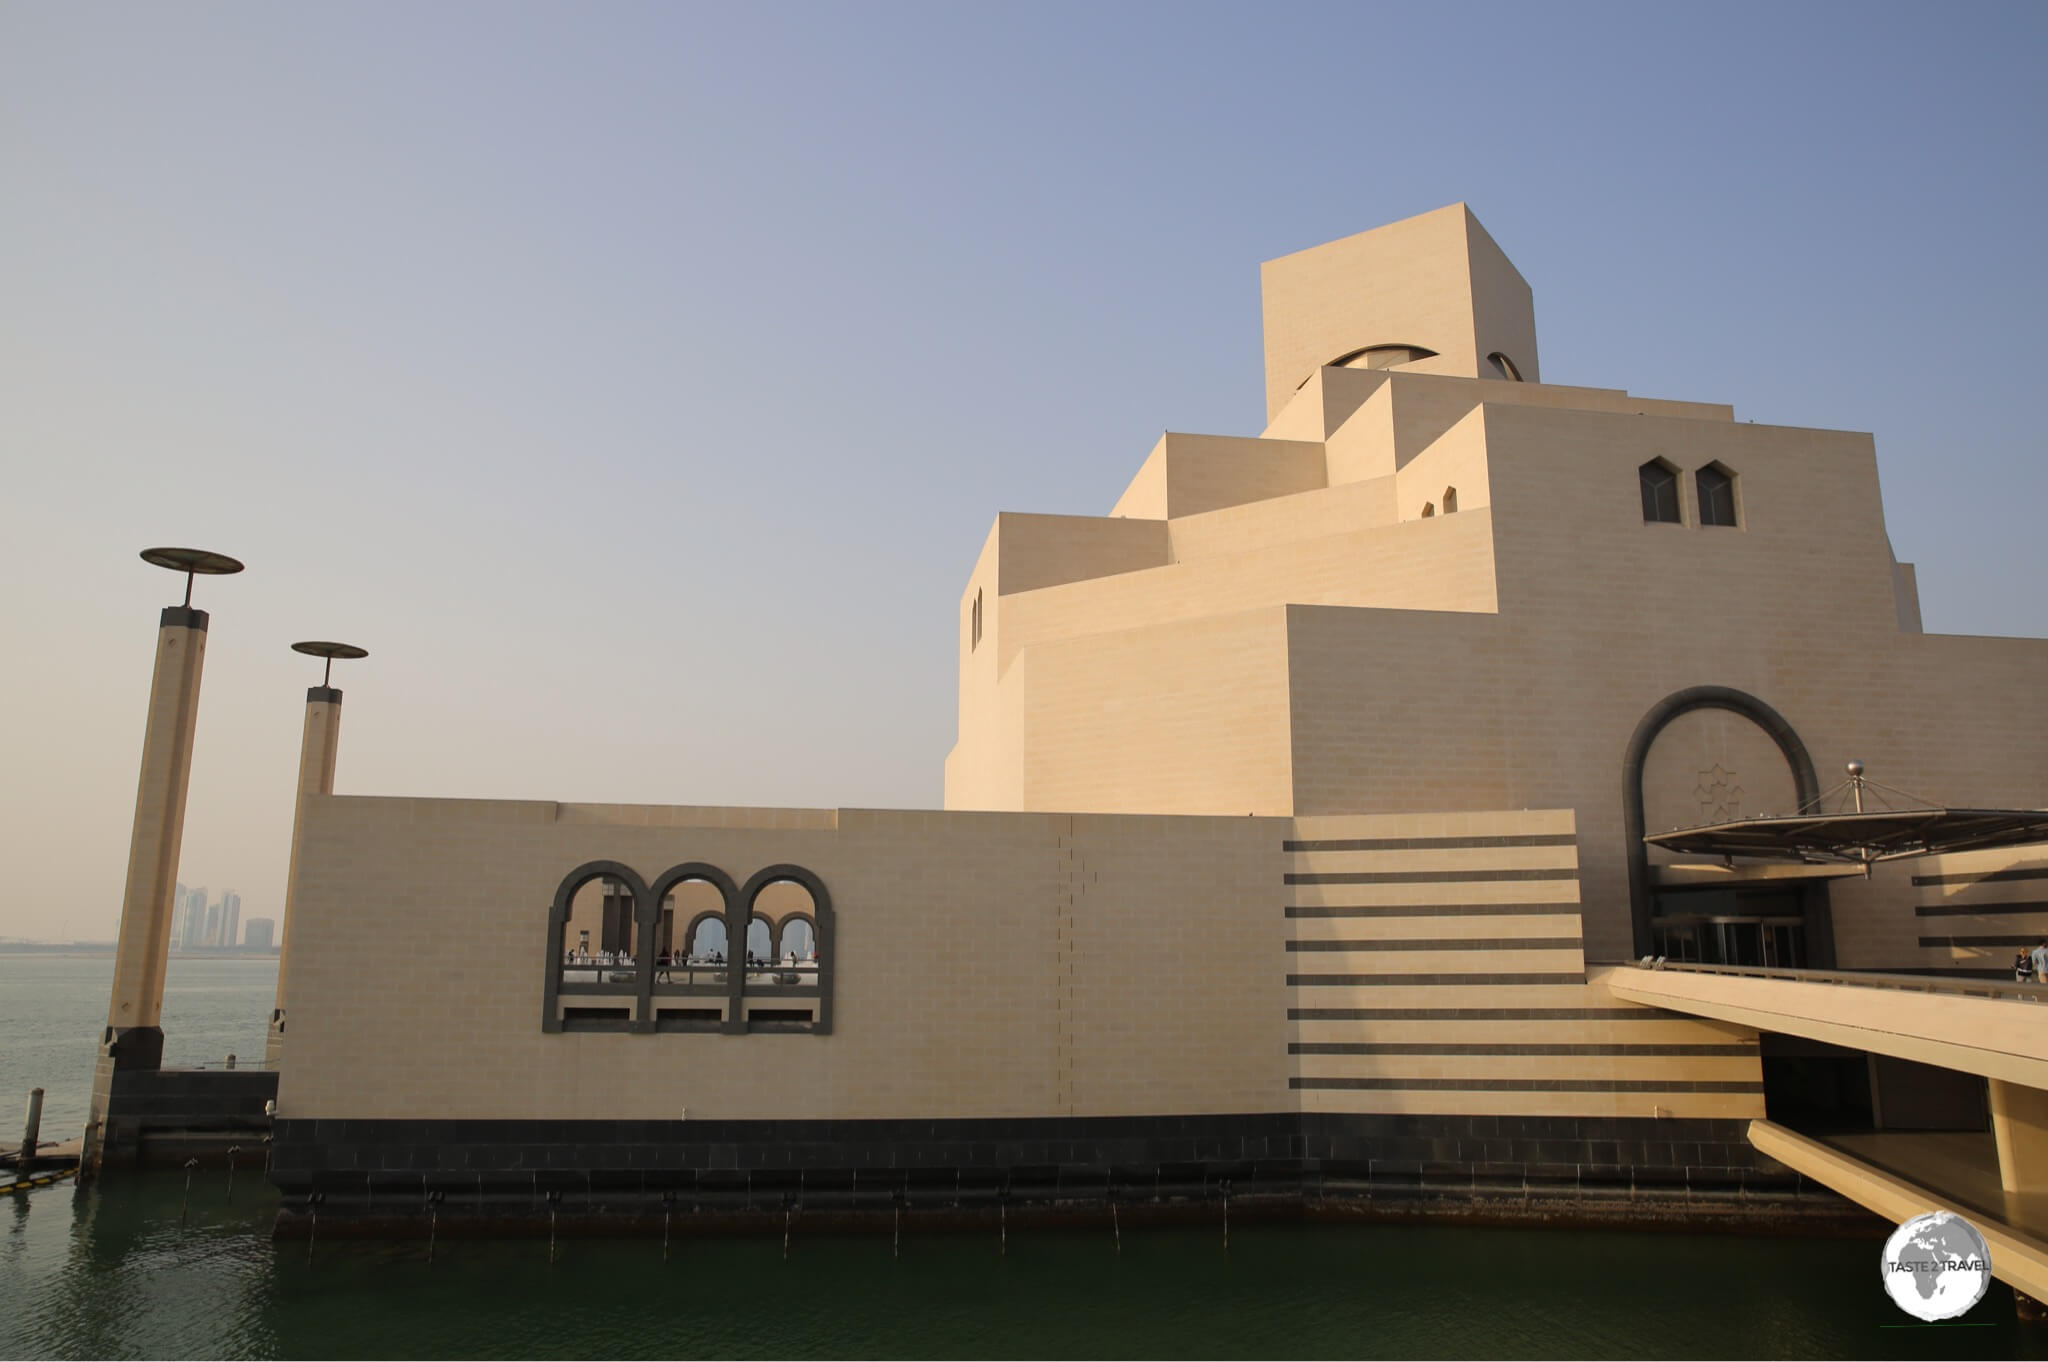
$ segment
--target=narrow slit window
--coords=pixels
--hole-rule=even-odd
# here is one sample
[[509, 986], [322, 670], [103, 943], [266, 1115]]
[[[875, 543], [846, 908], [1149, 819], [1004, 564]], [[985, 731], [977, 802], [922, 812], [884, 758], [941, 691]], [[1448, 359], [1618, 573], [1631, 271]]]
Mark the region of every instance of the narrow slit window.
[[982, 591], [978, 589], [972, 605], [971, 616], [971, 636], [970, 651], [975, 650], [978, 646], [982, 633], [983, 600]]
[[1681, 524], [1677, 470], [1660, 460], [1653, 460], [1641, 466], [1639, 472], [1644, 522]]
[[1455, 513], [1458, 508], [1458, 495], [1455, 487], [1446, 487], [1442, 497], [1442, 511], [1446, 515]]

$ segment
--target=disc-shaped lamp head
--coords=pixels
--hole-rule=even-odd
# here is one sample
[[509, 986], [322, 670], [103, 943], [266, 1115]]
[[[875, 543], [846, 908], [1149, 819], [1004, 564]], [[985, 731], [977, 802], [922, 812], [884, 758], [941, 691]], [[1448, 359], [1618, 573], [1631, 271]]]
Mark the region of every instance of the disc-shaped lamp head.
[[228, 575], [243, 572], [244, 563], [221, 553], [198, 549], [177, 547], [156, 547], [143, 550], [140, 555], [145, 562], [171, 570], [185, 573], [187, 578], [184, 608], [190, 608], [192, 580], [195, 575]]
[[366, 649], [350, 644], [328, 641], [302, 641], [291, 645], [293, 651], [312, 656], [321, 657], [327, 661], [322, 684], [323, 688], [329, 686], [332, 662], [336, 659], [352, 660], [365, 658], [369, 655]]

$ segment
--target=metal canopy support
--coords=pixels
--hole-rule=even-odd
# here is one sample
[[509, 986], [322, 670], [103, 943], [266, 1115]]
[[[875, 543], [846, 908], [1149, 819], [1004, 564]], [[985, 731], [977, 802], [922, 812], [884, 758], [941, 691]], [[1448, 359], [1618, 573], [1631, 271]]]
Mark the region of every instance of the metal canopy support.
[[[1873, 810], [1866, 807], [1866, 793], [1879, 792], [1918, 799], [1865, 778], [1861, 761], [1848, 763], [1849, 780], [1809, 803], [1805, 811], [1789, 817], [1757, 817], [1645, 835], [1644, 843], [1680, 854], [1866, 866], [1888, 860], [2048, 841], [2048, 810], [1950, 808], [1929, 805]], [[1841, 812], [1827, 813], [1826, 802], [1835, 794], [1843, 795]]]

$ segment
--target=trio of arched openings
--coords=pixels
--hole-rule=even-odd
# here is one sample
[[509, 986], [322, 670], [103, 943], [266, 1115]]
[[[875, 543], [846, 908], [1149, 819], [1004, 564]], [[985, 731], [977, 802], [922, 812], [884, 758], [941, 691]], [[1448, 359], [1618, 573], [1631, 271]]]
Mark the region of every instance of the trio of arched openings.
[[[830, 896], [821, 878], [805, 867], [786, 863], [767, 867], [740, 884], [718, 866], [695, 861], [672, 867], [650, 882], [619, 861], [589, 861], [562, 879], [549, 910], [544, 1031], [795, 1031], [824, 1035], [831, 1025], [834, 919]], [[678, 892], [695, 887], [701, 900], [715, 897], [718, 905], [683, 918], [676, 907]], [[594, 884], [602, 886], [599, 911], [587, 919], [576, 914], [578, 895]], [[764, 897], [796, 901], [778, 912]]]

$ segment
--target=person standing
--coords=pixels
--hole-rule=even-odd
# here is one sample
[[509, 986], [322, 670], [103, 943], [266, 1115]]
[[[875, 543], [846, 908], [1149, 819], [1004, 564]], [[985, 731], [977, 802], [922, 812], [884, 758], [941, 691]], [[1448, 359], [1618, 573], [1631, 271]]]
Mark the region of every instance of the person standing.
[[2048, 939], [2044, 939], [2032, 952], [2033, 973], [2037, 982], [2048, 980]]

